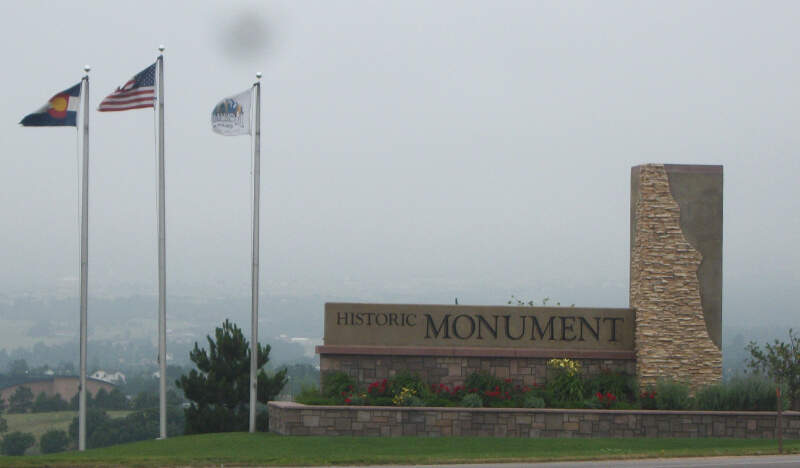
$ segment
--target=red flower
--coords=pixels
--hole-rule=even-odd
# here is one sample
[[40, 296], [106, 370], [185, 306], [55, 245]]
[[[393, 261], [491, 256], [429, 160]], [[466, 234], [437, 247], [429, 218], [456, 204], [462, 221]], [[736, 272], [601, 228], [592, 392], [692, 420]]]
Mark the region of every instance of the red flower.
[[507, 378], [503, 381], [506, 383], [510, 383], [513, 381], [509, 378]]
[[346, 398], [345, 401], [346, 405], [347, 404], [351, 403], [351, 399], [350, 398]]

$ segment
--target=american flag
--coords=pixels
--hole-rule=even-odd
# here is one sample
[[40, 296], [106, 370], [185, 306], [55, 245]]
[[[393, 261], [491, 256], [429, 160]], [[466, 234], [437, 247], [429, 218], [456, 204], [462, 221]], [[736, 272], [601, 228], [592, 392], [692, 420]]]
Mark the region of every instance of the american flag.
[[137, 74], [122, 86], [117, 88], [114, 92], [107, 96], [99, 105], [98, 110], [102, 112], [111, 111], [118, 111], [154, 107], [155, 91], [155, 70], [156, 64], [154, 63], [142, 71]]

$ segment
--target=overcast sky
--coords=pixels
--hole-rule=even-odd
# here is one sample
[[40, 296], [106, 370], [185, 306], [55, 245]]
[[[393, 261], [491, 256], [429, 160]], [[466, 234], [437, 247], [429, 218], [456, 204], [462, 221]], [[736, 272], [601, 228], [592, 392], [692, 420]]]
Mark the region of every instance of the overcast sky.
[[724, 164], [724, 320], [729, 324], [765, 319], [797, 322], [800, 144], [800, 32], [800, 2], [572, 2], [402, 1], [180, 2], [1, 2], [2, 89], [0, 199], [0, 295], [78, 293], [78, 164], [75, 128], [21, 128], [17, 122], [57, 92], [79, 82], [84, 64], [91, 64], [90, 295], [155, 294], [156, 274], [154, 115], [150, 109], [100, 114], [94, 110], [102, 98], [155, 60], [159, 43], [165, 44], [168, 293], [193, 296], [248, 295], [250, 271], [250, 143], [248, 137], [224, 137], [210, 132], [210, 112], [218, 99], [245, 90], [262, 70], [262, 293], [319, 295], [323, 298], [397, 301], [432, 300], [448, 303], [458, 294], [462, 303], [503, 303], [512, 294], [537, 300], [546, 296], [583, 306], [628, 306], [630, 167], [642, 163]]

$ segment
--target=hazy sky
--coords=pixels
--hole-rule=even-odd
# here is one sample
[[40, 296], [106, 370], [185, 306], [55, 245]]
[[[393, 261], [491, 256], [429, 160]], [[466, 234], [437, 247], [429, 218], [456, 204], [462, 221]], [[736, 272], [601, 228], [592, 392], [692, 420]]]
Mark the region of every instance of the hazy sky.
[[165, 44], [168, 287], [171, 295], [248, 295], [250, 271], [250, 145], [248, 137], [223, 137], [210, 132], [210, 111], [219, 98], [245, 90], [262, 70], [262, 291], [266, 294], [319, 294], [322, 298], [451, 302], [456, 294], [462, 303], [502, 303], [511, 295], [540, 299], [545, 296], [584, 306], [627, 306], [630, 167], [650, 163], [724, 164], [724, 321], [771, 320], [797, 322], [800, 144], [800, 2], [573, 2], [404, 1], [138, 2], [1, 2], [2, 89], [0, 199], [0, 295], [77, 293], [78, 251], [78, 165], [75, 128], [21, 128], [17, 122], [55, 93], [80, 81], [83, 64], [91, 64], [90, 295], [155, 294], [156, 274], [154, 117], [151, 109], [101, 114], [93, 110], [104, 96], [155, 60], [159, 43]]

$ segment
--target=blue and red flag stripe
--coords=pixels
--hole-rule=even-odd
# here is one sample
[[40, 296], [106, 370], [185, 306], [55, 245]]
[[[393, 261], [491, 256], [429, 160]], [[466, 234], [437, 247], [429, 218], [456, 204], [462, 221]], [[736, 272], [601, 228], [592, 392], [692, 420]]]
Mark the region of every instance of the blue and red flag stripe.
[[119, 111], [143, 108], [150, 108], [154, 107], [155, 92], [155, 63], [154, 63], [136, 75], [104, 99], [99, 105], [98, 110], [102, 112]]
[[77, 111], [80, 105], [80, 94], [81, 84], [79, 83], [74, 86], [55, 95], [40, 109], [24, 117], [19, 123], [24, 126], [76, 126], [76, 121]]

